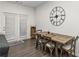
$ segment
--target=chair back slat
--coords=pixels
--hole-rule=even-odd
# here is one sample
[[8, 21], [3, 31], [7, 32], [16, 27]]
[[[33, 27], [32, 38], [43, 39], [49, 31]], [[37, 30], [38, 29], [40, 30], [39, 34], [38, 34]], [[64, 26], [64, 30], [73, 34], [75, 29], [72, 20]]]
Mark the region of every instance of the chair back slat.
[[42, 32], [42, 30], [35, 30], [38, 32]]
[[74, 53], [74, 57], [75, 55], [75, 53], [76, 43], [79, 38], [79, 36], [76, 36], [74, 40], [73, 38], [72, 47], [72, 49]]

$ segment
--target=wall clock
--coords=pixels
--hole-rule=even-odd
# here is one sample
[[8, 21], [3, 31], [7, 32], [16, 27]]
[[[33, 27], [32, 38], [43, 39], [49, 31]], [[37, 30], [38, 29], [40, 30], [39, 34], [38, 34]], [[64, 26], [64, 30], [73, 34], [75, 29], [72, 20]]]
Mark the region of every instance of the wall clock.
[[50, 13], [50, 22], [55, 26], [59, 26], [64, 22], [65, 18], [65, 11], [62, 7], [58, 6], [56, 7], [54, 7]]

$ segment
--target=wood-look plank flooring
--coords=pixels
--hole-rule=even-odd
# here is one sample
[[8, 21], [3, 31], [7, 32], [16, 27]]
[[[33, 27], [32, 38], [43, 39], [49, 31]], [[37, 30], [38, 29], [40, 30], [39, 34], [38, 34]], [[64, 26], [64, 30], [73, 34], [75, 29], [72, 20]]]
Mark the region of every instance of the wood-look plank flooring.
[[[13, 46], [10, 46], [9, 50], [8, 57], [50, 57], [49, 53], [46, 53], [44, 54], [43, 51], [40, 50], [35, 48], [35, 40], [33, 39], [24, 40], [24, 43], [22, 42], [20, 44], [13, 44]], [[65, 57], [69, 57], [67, 55], [64, 55]], [[53, 54], [55, 54], [53, 53]], [[54, 52], [54, 51], [53, 51]], [[53, 55], [54, 56], [54, 55]]]
[[31, 39], [27, 39], [29, 40], [25, 40], [24, 43], [18, 44], [10, 47], [9, 50], [8, 57], [49, 57], [49, 55], [47, 54], [43, 54], [41, 50], [35, 49], [35, 41]]

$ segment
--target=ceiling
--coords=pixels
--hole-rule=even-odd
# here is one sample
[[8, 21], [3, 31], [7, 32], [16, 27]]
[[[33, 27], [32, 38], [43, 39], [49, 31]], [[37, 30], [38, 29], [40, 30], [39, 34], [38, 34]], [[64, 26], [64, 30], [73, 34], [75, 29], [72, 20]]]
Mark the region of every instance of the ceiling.
[[33, 8], [37, 7], [42, 4], [46, 2], [47, 1], [10, 1], [8, 2], [19, 4], [24, 6], [33, 7]]

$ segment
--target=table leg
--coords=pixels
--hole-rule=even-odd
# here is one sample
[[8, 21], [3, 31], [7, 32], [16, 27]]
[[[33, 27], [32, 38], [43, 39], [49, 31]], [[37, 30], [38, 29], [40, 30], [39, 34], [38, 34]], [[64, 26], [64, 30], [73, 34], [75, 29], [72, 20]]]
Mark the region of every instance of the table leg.
[[62, 57], [62, 46], [64, 45], [61, 45], [60, 48], [61, 52], [60, 53], [60, 57]]
[[58, 47], [56, 42], [55, 47], [55, 56], [58, 57]]

